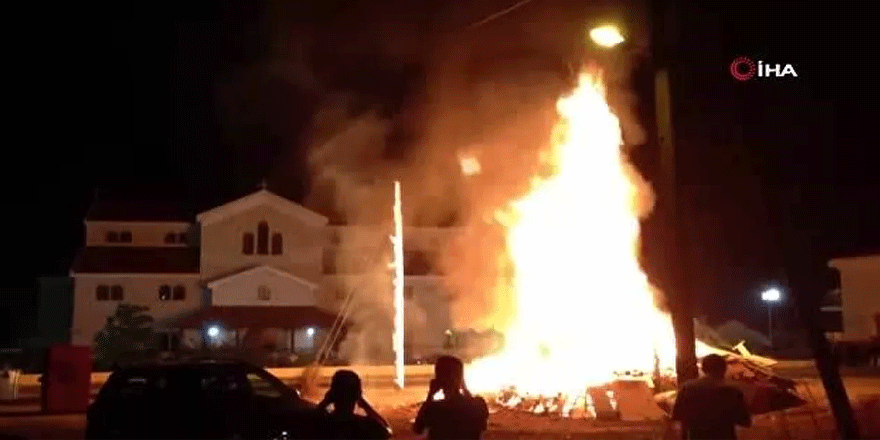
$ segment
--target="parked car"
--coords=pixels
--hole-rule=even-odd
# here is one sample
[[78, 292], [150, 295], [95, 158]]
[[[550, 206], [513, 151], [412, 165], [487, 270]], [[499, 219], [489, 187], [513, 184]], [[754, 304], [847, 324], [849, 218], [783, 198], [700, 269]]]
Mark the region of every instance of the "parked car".
[[205, 439], [236, 438], [249, 439], [310, 438], [316, 412], [313, 405], [264, 369], [239, 361], [202, 360], [171, 363], [154, 363], [129, 367], [113, 372], [88, 410], [86, 439], [169, 439], [174, 438]]

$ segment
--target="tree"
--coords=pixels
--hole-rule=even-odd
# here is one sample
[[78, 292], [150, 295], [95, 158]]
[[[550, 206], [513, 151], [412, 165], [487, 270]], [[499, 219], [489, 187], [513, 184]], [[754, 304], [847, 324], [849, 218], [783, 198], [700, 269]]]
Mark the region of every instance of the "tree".
[[152, 347], [154, 340], [154, 333], [152, 327], [154, 319], [146, 313], [149, 309], [148, 307], [125, 304], [120, 304], [113, 315], [107, 317], [107, 322], [104, 327], [95, 337], [95, 360], [99, 368], [108, 368]]

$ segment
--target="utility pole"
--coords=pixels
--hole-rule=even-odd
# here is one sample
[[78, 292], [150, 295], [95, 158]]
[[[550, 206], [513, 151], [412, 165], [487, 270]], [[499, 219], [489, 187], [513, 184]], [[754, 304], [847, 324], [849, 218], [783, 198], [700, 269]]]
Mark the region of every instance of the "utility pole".
[[649, 0], [652, 21], [651, 38], [655, 101], [657, 139], [660, 149], [662, 174], [660, 184], [658, 210], [668, 237], [665, 248], [665, 263], [670, 282], [671, 315], [676, 341], [676, 364], [677, 382], [680, 386], [688, 380], [697, 378], [695, 338], [690, 284], [685, 276], [687, 261], [683, 247], [678, 203], [679, 189], [676, 167], [676, 156], [670, 78], [670, 69], [675, 59], [673, 55], [677, 39], [677, 29], [675, 5], [672, 0]]
[[820, 302], [825, 293], [825, 282], [824, 275], [828, 269], [824, 258], [827, 254], [824, 249], [818, 249], [815, 245], [815, 237], [803, 231], [815, 230], [804, 223], [817, 216], [816, 210], [820, 208], [816, 200], [810, 200], [810, 188], [796, 187], [786, 191], [778, 191], [772, 199], [769, 211], [780, 233], [782, 254], [793, 298], [803, 321], [806, 325], [809, 339], [815, 360], [831, 409], [836, 421], [839, 438], [851, 440], [861, 438], [848, 395], [841, 377], [838, 362], [832, 351], [821, 324], [820, 313]]

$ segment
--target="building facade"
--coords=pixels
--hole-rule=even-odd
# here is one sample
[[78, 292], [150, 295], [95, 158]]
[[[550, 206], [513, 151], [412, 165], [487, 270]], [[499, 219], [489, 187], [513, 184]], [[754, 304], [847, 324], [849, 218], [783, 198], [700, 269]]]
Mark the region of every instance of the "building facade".
[[[239, 347], [254, 346], [292, 353], [313, 353], [321, 347], [337, 319], [344, 323], [349, 358], [389, 359], [391, 347], [391, 272], [388, 268], [389, 228], [330, 225], [327, 218], [264, 188], [190, 218], [165, 208], [150, 208], [150, 203], [96, 203], [85, 218], [85, 243], [70, 272], [75, 282], [71, 342], [89, 346], [121, 303], [148, 307], [156, 331], [164, 335], [165, 349], [194, 348], [208, 344]], [[404, 241], [407, 252], [405, 268], [406, 332], [408, 356], [428, 356], [442, 351], [451, 325], [450, 309], [451, 293], [446, 290], [443, 276], [431, 262], [431, 255], [459, 232], [454, 228], [404, 228]]]
[[831, 260], [829, 264], [835, 274], [836, 282], [822, 307], [824, 313], [838, 313], [840, 326], [832, 330], [831, 335], [835, 340], [855, 342], [877, 340], [880, 336], [880, 276], [880, 254], [866, 255], [838, 258]]

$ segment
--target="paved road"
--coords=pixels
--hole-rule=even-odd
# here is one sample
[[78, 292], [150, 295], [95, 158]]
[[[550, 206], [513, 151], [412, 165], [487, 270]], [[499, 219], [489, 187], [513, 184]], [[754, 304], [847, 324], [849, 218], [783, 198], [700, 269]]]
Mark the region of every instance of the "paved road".
[[[657, 439], [663, 435], [663, 426], [652, 423], [622, 425], [618, 422], [589, 422], [566, 420], [554, 420], [547, 417], [524, 414], [494, 414], [490, 420], [490, 429], [484, 438], [489, 439], [515, 438], [526, 439], [563, 439], [634, 438]], [[792, 410], [785, 415], [775, 414], [756, 418], [754, 427], [741, 433], [743, 439], [776, 438], [828, 438], [832, 436], [833, 422], [827, 409], [824, 392], [818, 379], [814, 377], [801, 380], [803, 388], [810, 391], [814, 398], [813, 406]], [[0, 440], [4, 434], [27, 439], [75, 439], [82, 438], [85, 422], [83, 415], [43, 415], [32, 412], [22, 412], [22, 409], [34, 411], [38, 409], [35, 405], [17, 407], [18, 414], [10, 412], [14, 407], [0, 405]], [[418, 385], [399, 392], [388, 388], [370, 388], [366, 390], [367, 397], [389, 420], [395, 428], [396, 438], [417, 438], [407, 430], [415, 410], [412, 404], [422, 397], [426, 387], [422, 385]], [[874, 397], [880, 403], [880, 375], [876, 374], [871, 376], [845, 377], [845, 383], [851, 399], [859, 405]], [[874, 420], [880, 423], [879, 403], [870, 415], [862, 415], [862, 423], [869, 423]], [[880, 430], [871, 431], [875, 437], [880, 437]]]

